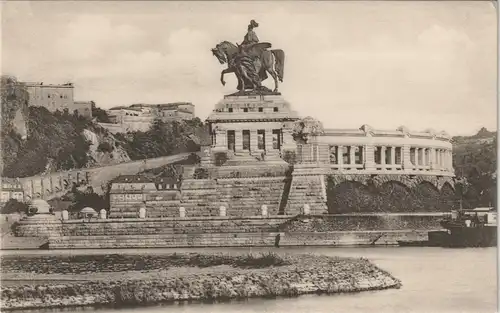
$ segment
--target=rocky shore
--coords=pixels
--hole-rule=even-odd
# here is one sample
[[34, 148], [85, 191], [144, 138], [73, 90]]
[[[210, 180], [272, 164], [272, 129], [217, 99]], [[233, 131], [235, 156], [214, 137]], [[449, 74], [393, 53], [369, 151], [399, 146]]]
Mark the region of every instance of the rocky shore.
[[294, 296], [311, 293], [324, 294], [396, 288], [401, 286], [400, 281], [365, 259], [340, 258], [312, 255], [278, 255], [273, 253], [258, 255], [204, 254], [191, 253], [148, 256], [100, 255], [91, 256], [2, 257], [2, 286], [0, 290], [2, 310], [79, 306], [115, 306], [150, 305], [158, 303], [188, 300], [219, 300], [239, 298], [289, 296]]

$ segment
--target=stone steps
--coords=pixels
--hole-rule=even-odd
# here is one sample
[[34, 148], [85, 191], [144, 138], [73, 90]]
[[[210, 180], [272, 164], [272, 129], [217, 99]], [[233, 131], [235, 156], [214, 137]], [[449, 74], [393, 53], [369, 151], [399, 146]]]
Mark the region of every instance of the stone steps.
[[308, 204], [312, 214], [323, 214], [327, 213], [326, 200], [323, 196], [323, 188], [322, 184], [324, 183], [321, 179], [320, 175], [302, 176], [296, 175], [298, 176], [293, 176], [286, 206], [285, 213], [289, 215], [296, 215], [302, 212], [304, 204]]
[[119, 248], [154, 248], [177, 247], [230, 247], [253, 246], [273, 246], [278, 233], [271, 232], [267, 233], [227, 233], [205, 234], [144, 235], [140, 236], [131, 236], [127, 235], [121, 236], [69, 236], [49, 239], [49, 249], [78, 249]]
[[151, 221], [147, 219], [137, 219], [133, 221], [127, 219], [114, 221], [79, 222], [73, 221], [64, 223], [62, 229], [62, 235], [67, 236], [128, 236], [177, 234], [224, 233], [255, 233], [276, 231], [281, 224], [287, 220], [286, 216], [278, 218], [233, 219], [231, 219], [183, 220], [166, 219], [164, 220], [159, 219]]

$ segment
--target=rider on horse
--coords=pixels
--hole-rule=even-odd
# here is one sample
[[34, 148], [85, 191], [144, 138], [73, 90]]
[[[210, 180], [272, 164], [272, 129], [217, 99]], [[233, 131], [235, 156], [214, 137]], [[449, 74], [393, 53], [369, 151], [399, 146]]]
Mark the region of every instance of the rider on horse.
[[251, 20], [249, 26], [248, 24], [248, 29], [247, 33], [244, 37], [243, 42], [239, 46], [240, 50], [239, 50], [241, 54], [246, 54], [254, 58], [259, 58], [263, 51], [271, 47], [271, 43], [259, 43], [259, 39], [253, 29], [258, 27], [259, 25], [255, 20]]

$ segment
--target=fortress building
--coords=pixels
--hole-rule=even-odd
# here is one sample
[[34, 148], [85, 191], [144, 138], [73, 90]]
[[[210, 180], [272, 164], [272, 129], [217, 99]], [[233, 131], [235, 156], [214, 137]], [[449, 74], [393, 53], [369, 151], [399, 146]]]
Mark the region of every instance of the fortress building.
[[8, 202], [10, 199], [14, 199], [20, 202], [24, 202], [24, 190], [22, 184], [18, 179], [2, 177], [1, 180], [0, 204]]
[[192, 103], [182, 102], [177, 103], [155, 104], [135, 104], [128, 106], [119, 106], [111, 108], [107, 111], [112, 123], [100, 123], [101, 126], [114, 133], [133, 131], [147, 131], [151, 126], [155, 119], [159, 119], [163, 121], [186, 120], [195, 118], [194, 111], [194, 106]]
[[38, 83], [32, 82], [25, 82], [27, 83], [22, 83], [26, 88], [29, 95], [29, 106], [37, 106], [44, 107], [51, 112], [59, 111], [63, 112], [66, 111], [70, 114], [78, 113], [76, 114], [90, 118], [92, 117], [91, 102], [89, 101], [74, 101], [74, 86], [72, 83], [60, 84], [45, 84], [42, 82]]

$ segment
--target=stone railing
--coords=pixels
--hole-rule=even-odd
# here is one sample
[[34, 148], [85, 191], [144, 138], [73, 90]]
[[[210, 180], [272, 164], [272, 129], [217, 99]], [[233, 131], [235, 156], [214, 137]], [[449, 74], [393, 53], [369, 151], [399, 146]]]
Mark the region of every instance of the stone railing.
[[305, 172], [312, 168], [321, 168], [321, 171], [332, 174], [338, 173], [347, 174], [378, 174], [382, 173], [393, 174], [427, 175], [446, 176], [454, 176], [452, 164], [452, 150], [451, 137], [444, 132], [438, 133], [431, 130], [423, 132], [411, 132], [402, 126], [395, 131], [387, 131], [375, 130], [364, 124], [359, 130], [327, 129], [320, 133], [312, 135], [308, 138], [306, 143], [298, 144], [297, 149], [297, 169], [303, 168]]
[[71, 189], [73, 183], [83, 185], [92, 186], [95, 192], [100, 192], [102, 185], [120, 175], [126, 175], [135, 174], [143, 170], [155, 168], [171, 163], [179, 162], [188, 158], [191, 153], [184, 153], [175, 155], [141, 160], [100, 167], [85, 168], [46, 174], [23, 178], [19, 178], [23, 188], [26, 201], [37, 198], [48, 200], [53, 198], [62, 196]]

